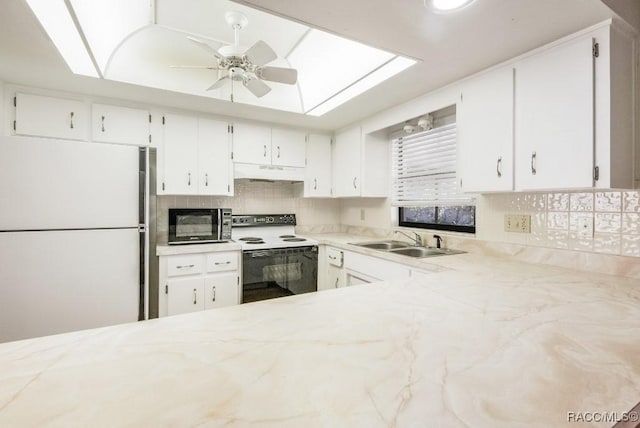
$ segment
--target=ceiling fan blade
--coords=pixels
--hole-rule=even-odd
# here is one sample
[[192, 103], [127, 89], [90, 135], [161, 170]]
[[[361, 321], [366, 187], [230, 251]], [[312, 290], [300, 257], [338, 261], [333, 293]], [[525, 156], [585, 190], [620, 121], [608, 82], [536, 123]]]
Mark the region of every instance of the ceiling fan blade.
[[257, 69], [257, 75], [262, 79], [268, 81], [283, 83], [288, 84], [295, 84], [297, 81], [297, 70], [292, 68], [272, 67], [267, 66]]
[[271, 88], [265, 83], [261, 80], [257, 79], [249, 79], [243, 82], [244, 86], [250, 91], [257, 97], [261, 97], [265, 95], [271, 91]]
[[220, 68], [212, 66], [188, 65], [169, 65], [170, 68], [187, 69], [202, 69], [215, 70], [219, 70]]
[[188, 39], [203, 49], [211, 54], [217, 59], [222, 62], [225, 58], [225, 57], [219, 54], [218, 51], [206, 42], [190, 36], [187, 36], [187, 40]]
[[213, 90], [217, 89], [221, 87], [225, 84], [227, 79], [228, 79], [228, 75], [225, 75], [221, 77], [208, 88], [207, 87], [207, 91]]
[[259, 40], [251, 47], [246, 51], [244, 55], [251, 63], [257, 66], [261, 66], [270, 62], [277, 59], [277, 55], [272, 48], [267, 45], [264, 41]]

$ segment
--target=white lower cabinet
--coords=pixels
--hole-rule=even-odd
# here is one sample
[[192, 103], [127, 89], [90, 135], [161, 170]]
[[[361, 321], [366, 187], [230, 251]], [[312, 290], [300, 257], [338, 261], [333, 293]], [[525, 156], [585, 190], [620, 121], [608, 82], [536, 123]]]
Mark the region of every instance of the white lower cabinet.
[[344, 250], [329, 246], [321, 246], [319, 253], [319, 264], [318, 291], [368, 283], [389, 280], [408, 278], [412, 276], [412, 269], [402, 264], [363, 254]]
[[160, 256], [160, 277], [159, 316], [167, 316], [240, 304], [240, 275], [239, 271], [240, 251], [228, 251], [226, 252], [198, 253], [179, 255]]

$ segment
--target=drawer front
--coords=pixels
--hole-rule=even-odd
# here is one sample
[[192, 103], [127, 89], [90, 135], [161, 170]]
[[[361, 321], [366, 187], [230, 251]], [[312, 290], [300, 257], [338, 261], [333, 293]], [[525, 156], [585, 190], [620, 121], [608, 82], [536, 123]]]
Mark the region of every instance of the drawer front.
[[203, 272], [203, 258], [201, 254], [190, 254], [188, 255], [181, 255], [169, 256], [167, 262], [167, 274], [169, 277], [187, 275], [199, 274]]
[[206, 262], [207, 272], [215, 272], [237, 270], [238, 268], [238, 252], [221, 252], [219, 253], [212, 253], [206, 254]]
[[343, 253], [341, 250], [335, 249], [337, 248], [328, 247], [327, 250], [327, 257], [329, 264], [338, 267], [342, 267], [344, 258]]

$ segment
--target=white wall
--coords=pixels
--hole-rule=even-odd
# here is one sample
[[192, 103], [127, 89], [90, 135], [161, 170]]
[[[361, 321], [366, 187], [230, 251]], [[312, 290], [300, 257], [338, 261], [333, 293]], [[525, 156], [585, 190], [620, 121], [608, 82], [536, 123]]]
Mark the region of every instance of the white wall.
[[255, 182], [247, 180], [235, 180], [235, 193], [234, 197], [196, 196], [158, 196], [158, 242], [166, 242], [167, 238], [168, 221], [167, 210], [171, 208], [193, 208], [197, 207], [210, 208], [216, 207], [231, 208], [234, 214], [275, 214], [296, 213], [298, 226], [334, 226], [340, 224], [340, 199], [304, 198], [298, 197], [296, 185], [289, 182]]

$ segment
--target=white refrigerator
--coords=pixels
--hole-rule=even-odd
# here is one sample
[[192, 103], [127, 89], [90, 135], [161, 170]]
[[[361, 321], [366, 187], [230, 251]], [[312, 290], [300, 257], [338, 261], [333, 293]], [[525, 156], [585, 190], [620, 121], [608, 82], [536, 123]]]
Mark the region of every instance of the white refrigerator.
[[146, 151], [135, 146], [14, 137], [0, 137], [0, 342], [22, 339], [135, 321], [144, 318], [145, 169]]

